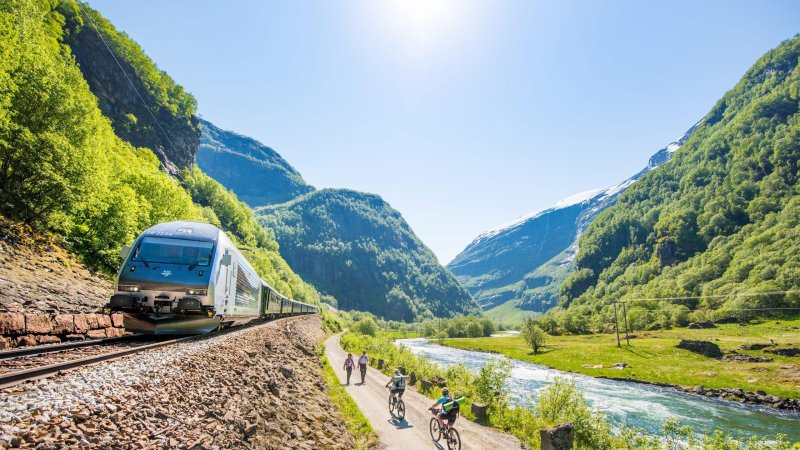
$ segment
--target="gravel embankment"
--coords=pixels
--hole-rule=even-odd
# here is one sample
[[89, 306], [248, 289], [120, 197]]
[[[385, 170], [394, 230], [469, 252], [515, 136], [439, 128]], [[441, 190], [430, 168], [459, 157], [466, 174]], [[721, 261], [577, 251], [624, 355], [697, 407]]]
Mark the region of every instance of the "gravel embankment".
[[328, 449], [351, 448], [355, 445], [344, 428], [342, 418], [328, 399], [315, 346], [323, 338], [318, 317], [308, 316], [287, 319], [214, 337], [154, 350], [97, 366], [81, 369], [53, 379], [0, 391], [0, 447], [61, 448], [67, 446], [103, 448], [313, 448]]

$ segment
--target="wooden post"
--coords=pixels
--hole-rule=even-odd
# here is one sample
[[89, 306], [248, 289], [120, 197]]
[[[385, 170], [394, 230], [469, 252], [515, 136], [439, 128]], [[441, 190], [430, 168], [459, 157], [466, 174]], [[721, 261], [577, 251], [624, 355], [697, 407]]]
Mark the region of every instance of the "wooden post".
[[617, 342], [618, 348], [621, 348], [619, 330], [618, 316], [617, 309], [617, 302], [614, 303], [615, 319], [615, 327], [617, 338]]
[[628, 328], [627, 316], [626, 303], [623, 302], [623, 310], [625, 329], [626, 341], [627, 345], [630, 345], [629, 339]]

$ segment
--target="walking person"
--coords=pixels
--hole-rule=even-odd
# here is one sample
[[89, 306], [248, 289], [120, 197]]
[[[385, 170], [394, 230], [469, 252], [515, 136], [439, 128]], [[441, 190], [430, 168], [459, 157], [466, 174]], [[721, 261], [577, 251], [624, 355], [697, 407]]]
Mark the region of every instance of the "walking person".
[[344, 363], [344, 369], [346, 370], [347, 376], [347, 383], [345, 384], [349, 385], [352, 372], [355, 366], [355, 365], [352, 354], [348, 353], [347, 357]]
[[361, 385], [365, 384], [365, 376], [367, 371], [368, 357], [366, 351], [363, 351], [362, 354], [359, 359], [359, 366], [361, 378]]

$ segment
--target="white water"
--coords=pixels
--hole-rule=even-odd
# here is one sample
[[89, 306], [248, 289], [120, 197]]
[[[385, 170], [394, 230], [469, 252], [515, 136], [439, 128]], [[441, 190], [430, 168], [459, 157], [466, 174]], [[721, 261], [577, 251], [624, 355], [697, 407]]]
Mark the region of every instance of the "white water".
[[[530, 407], [538, 390], [550, 384], [555, 376], [574, 380], [591, 405], [597, 407], [607, 415], [613, 424], [640, 428], [650, 433], [658, 433], [664, 420], [670, 417], [677, 417], [686, 425], [690, 425], [695, 431], [709, 433], [716, 429], [735, 435], [741, 433], [747, 436], [756, 435], [765, 438], [774, 438], [779, 432], [788, 435], [791, 441], [800, 441], [800, 414], [784, 412], [770, 408], [750, 406], [676, 391], [671, 389], [634, 383], [596, 378], [559, 371], [542, 366], [512, 359], [512, 372], [508, 385], [514, 402]], [[417, 339], [401, 339], [396, 342], [406, 347], [416, 354], [426, 355], [433, 361], [443, 364], [463, 363], [470, 368], [477, 369], [493, 358], [503, 358], [498, 355], [456, 349], [435, 344], [423, 338]]]

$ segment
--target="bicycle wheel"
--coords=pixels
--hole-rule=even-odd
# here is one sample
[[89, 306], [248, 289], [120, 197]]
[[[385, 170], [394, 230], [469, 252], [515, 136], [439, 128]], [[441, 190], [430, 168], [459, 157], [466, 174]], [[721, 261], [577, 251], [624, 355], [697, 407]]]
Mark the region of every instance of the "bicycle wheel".
[[461, 450], [461, 445], [460, 436], [456, 429], [450, 428], [448, 431], [447, 441], [447, 445], [449, 450]]
[[403, 401], [399, 400], [396, 406], [396, 415], [402, 420], [404, 419], [405, 413], [405, 406]]
[[433, 440], [438, 442], [440, 440], [441, 436], [441, 430], [439, 426], [438, 420], [436, 418], [432, 418], [430, 422], [430, 433]]
[[393, 396], [392, 395], [389, 399], [389, 409], [390, 413], [393, 413], [395, 408], [395, 397]]

